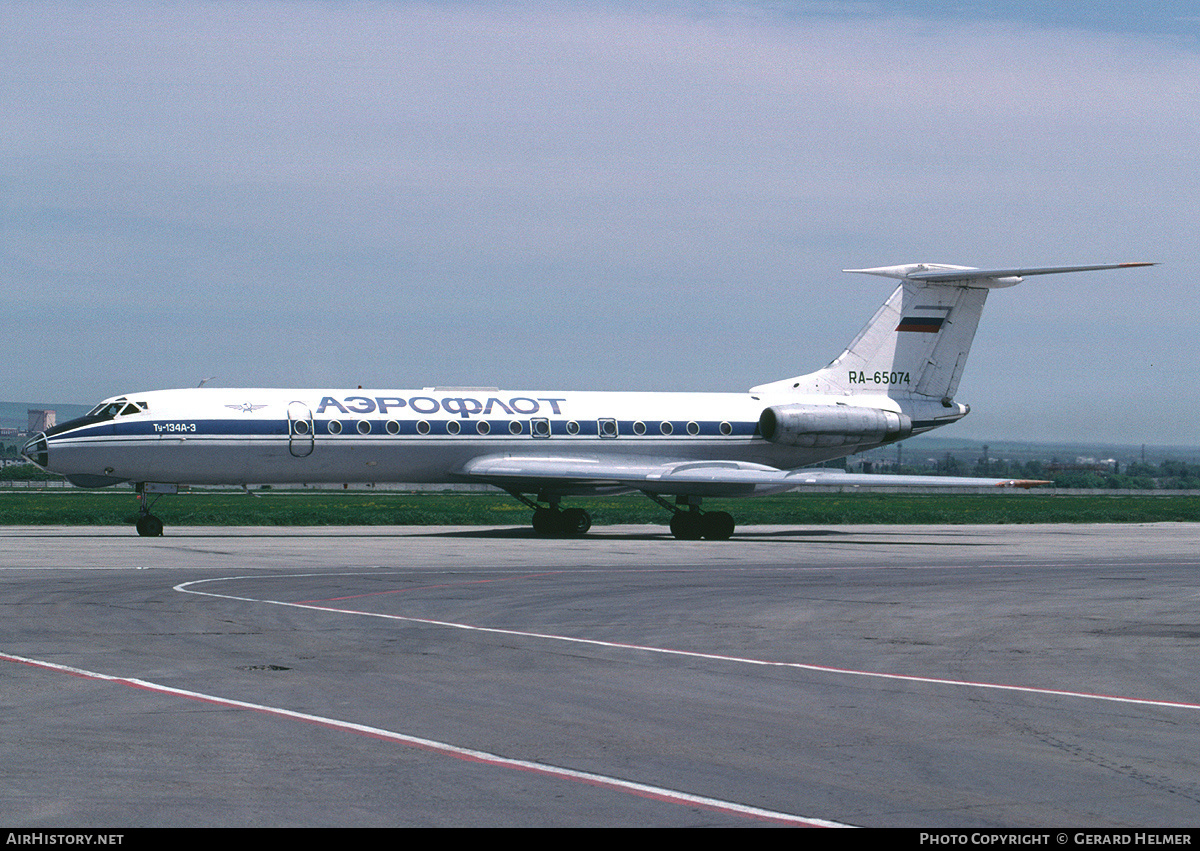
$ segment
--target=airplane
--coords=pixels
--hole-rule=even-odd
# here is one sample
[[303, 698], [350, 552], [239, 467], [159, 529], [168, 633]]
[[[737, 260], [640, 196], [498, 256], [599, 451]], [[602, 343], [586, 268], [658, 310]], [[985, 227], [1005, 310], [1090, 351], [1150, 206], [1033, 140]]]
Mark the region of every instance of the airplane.
[[842, 270], [899, 279], [896, 289], [850, 345], [822, 370], [755, 386], [742, 393], [506, 391], [493, 387], [425, 387], [421, 389], [344, 389], [192, 388], [130, 393], [106, 399], [84, 416], [35, 434], [21, 449], [27, 460], [86, 489], [132, 482], [139, 498], [138, 535], [161, 536], [164, 523], [150, 511], [154, 501], [184, 485], [223, 485], [325, 483], [483, 483], [500, 488], [533, 509], [532, 526], [539, 535], [582, 535], [592, 523], [585, 509], [561, 507], [564, 497], [639, 491], [672, 513], [669, 529], [678, 540], [728, 540], [736, 529], [729, 512], [701, 510], [703, 498], [779, 493], [802, 485], [1031, 486], [1045, 482], [980, 478], [858, 474], [810, 466], [902, 440], [960, 420], [971, 408], [954, 399], [989, 290], [1017, 285], [1027, 276], [1151, 266], [1153, 262], [1103, 265], [986, 269], [932, 263]]

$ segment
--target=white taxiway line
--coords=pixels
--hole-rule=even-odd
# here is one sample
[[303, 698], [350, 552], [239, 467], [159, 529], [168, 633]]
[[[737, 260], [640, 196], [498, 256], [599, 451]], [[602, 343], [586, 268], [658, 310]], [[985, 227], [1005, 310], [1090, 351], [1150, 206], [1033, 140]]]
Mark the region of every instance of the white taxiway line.
[[[173, 587], [176, 591], [245, 602], [252, 602], [407, 622], [439, 627], [624, 650], [633, 650], [715, 661], [792, 669], [886, 680], [1015, 692], [1040, 695], [1095, 700], [1126, 704], [1195, 710], [1200, 709], [1198, 703], [1131, 697], [1038, 687], [869, 671], [798, 662], [768, 660], [609, 641], [561, 635], [483, 626], [304, 603], [253, 598], [195, 590], [191, 586], [209, 583], [262, 577], [243, 576], [215, 578], [182, 583]], [[291, 578], [285, 575], [270, 578]], [[296, 578], [314, 574], [299, 574]]]
[[17, 663], [85, 678], [110, 682], [143, 690], [310, 723], [421, 749], [462, 760], [529, 772], [556, 779], [579, 782], [668, 803], [699, 807], [716, 812], [800, 826], [821, 827], [852, 827], [837, 822], [769, 810], [603, 775], [507, 757], [356, 723], [176, 688], [136, 678], [114, 676], [65, 665], [0, 652], [0, 660]]

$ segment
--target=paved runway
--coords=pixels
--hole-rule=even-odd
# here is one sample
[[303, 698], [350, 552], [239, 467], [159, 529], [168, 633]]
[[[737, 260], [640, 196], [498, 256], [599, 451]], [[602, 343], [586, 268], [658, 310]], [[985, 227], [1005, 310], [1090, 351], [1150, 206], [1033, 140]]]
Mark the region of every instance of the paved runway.
[[728, 826], [821, 823], [873, 826], [1188, 826], [1200, 823], [1199, 523], [1130, 526], [742, 528], [730, 543], [676, 542], [659, 527], [605, 527], [580, 540], [544, 540], [523, 529], [372, 528], [352, 529], [170, 528], [162, 539], [139, 539], [129, 528], [0, 528], [0, 822], [14, 827], [228, 825]]

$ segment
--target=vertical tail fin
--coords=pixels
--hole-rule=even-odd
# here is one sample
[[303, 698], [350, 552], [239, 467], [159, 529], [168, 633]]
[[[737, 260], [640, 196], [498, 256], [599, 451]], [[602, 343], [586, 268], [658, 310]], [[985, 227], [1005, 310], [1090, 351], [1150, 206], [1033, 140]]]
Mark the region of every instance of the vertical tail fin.
[[986, 270], [966, 267], [926, 264], [845, 270], [900, 279], [901, 283], [847, 349], [823, 370], [754, 387], [751, 392], [781, 392], [846, 395], [873, 394], [915, 394], [948, 403], [957, 389], [989, 290], [1018, 284], [1024, 276], [1154, 265], [1146, 262], [1109, 265]]

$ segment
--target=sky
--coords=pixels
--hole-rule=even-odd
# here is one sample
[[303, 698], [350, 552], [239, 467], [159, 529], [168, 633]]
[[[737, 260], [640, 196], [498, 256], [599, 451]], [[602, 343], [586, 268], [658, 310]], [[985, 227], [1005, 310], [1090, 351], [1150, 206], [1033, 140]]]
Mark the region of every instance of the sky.
[[991, 294], [957, 398], [973, 412], [953, 429], [959, 438], [1200, 445], [1200, 292], [1200, 157], [1200, 14], [1184, 3], [757, 2], [375, 3], [236, 2], [0, 3], [0, 276], [7, 322], [1, 399], [87, 404], [123, 392], [198, 385], [398, 388], [463, 385], [545, 390], [740, 390], [822, 367], [845, 347], [890, 292], [888, 279], [842, 274], [841, 269], [919, 262], [1002, 267], [1156, 261], [1154, 268], [1033, 279]]

